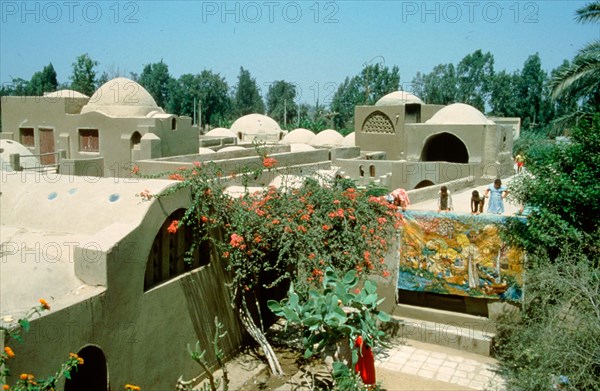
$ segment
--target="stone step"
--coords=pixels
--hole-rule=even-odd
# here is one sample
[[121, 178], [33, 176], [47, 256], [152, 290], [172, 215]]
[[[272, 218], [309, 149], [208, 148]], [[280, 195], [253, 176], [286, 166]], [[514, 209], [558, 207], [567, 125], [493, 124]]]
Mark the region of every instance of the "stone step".
[[404, 304], [397, 304], [394, 308], [391, 314], [403, 318], [417, 319], [422, 321], [452, 325], [468, 329], [474, 329], [486, 333], [494, 334], [496, 331], [494, 323], [488, 317], [473, 315], [457, 312]]
[[396, 326], [392, 334], [403, 341], [408, 340], [414, 340], [430, 344], [434, 344], [485, 356], [491, 355], [494, 332], [485, 330], [479, 323], [475, 322], [467, 321], [450, 316], [446, 319], [439, 321], [426, 320], [418, 318], [394, 315], [393, 319]]

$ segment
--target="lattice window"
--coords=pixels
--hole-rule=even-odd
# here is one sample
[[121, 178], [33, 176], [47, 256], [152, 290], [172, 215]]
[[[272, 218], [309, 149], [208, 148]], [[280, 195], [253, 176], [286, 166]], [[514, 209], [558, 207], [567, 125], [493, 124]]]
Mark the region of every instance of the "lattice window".
[[394, 127], [392, 123], [388, 117], [380, 111], [376, 111], [368, 116], [363, 125], [362, 130], [363, 133], [374, 133], [391, 134], [395, 133]]
[[178, 229], [176, 233], [169, 233], [168, 228], [173, 220], [181, 220], [185, 212], [185, 209], [179, 209], [167, 218], [160, 229], [155, 238], [148, 256], [144, 284], [144, 292], [162, 283], [201, 266], [208, 265], [210, 261], [210, 246], [207, 240], [199, 244], [191, 259], [191, 263], [185, 262], [186, 252], [190, 250], [194, 239], [192, 229], [184, 226]]

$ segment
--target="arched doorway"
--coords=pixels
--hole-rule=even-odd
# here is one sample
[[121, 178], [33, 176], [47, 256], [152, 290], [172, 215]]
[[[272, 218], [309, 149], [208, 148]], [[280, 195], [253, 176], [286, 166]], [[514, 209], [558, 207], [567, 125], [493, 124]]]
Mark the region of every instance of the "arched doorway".
[[101, 349], [96, 346], [90, 345], [81, 349], [77, 354], [84, 360], [84, 364], [79, 366], [70, 373], [72, 379], [66, 379], [64, 391], [106, 391], [109, 389], [108, 378], [108, 370], [105, 356]]
[[415, 186], [415, 190], [416, 189], [424, 188], [429, 186], [433, 186], [434, 184], [432, 181], [428, 180], [424, 180], [420, 182]]
[[467, 149], [464, 143], [459, 138], [452, 134], [444, 132], [431, 136], [426, 142], [421, 154], [421, 161], [442, 161], [456, 163], [468, 163], [469, 157]]

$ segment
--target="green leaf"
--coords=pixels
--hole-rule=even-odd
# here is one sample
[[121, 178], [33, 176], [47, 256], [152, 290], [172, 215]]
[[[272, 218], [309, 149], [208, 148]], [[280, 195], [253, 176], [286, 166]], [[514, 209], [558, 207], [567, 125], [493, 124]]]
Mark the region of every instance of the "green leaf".
[[366, 280], [364, 286], [367, 293], [372, 294], [376, 292], [376, 286], [372, 281], [368, 280]]
[[380, 321], [385, 322], [389, 322], [391, 319], [390, 315], [385, 312], [381, 311], [380, 310], [377, 314], [377, 317]]
[[349, 270], [345, 275], [343, 279], [344, 284], [353, 286], [356, 282], [356, 272], [353, 270]]
[[65, 378], [70, 380], [71, 378], [70, 371], [66, 371], [65, 370], [64, 375]]
[[375, 304], [377, 300], [377, 294], [369, 294], [368, 296], [364, 298], [363, 303], [368, 306], [371, 306]]
[[321, 321], [322, 320], [321, 317], [317, 316], [309, 316], [309, 317], [304, 319], [302, 323], [306, 326], [310, 327], [316, 325], [318, 325]]
[[280, 304], [280, 303], [274, 300], [268, 300], [267, 305], [268, 307], [273, 313], [277, 315], [281, 315], [283, 310], [283, 308]]
[[28, 332], [30, 328], [30, 322], [26, 319], [19, 319], [18, 322], [25, 332]]

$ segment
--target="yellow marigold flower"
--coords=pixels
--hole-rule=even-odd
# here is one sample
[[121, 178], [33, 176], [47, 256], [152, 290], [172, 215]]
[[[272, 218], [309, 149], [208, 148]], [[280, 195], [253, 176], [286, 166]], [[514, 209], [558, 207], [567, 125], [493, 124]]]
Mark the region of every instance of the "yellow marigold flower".
[[10, 388], [11, 387], [7, 384], [4, 384], [3, 386], [3, 390], [9, 390]]
[[22, 373], [20, 376], [20, 380], [27, 380], [28, 375], [26, 373]]
[[141, 387], [135, 385], [127, 384], [126, 383], [125, 388], [126, 390], [135, 391], [141, 391]]
[[83, 365], [84, 363], [84, 359], [80, 357], [78, 359], [78, 363], [79, 365]]
[[47, 301], [43, 299], [39, 299], [39, 301], [42, 306], [45, 310], [50, 310], [50, 305], [46, 302]]
[[4, 349], [5, 352], [9, 359], [10, 358], [11, 358], [15, 356], [14, 352], [13, 351], [10, 347], [6, 346]]

